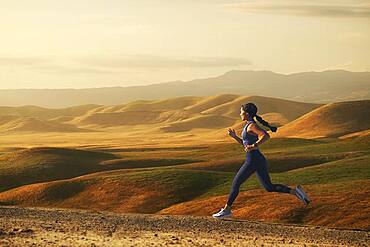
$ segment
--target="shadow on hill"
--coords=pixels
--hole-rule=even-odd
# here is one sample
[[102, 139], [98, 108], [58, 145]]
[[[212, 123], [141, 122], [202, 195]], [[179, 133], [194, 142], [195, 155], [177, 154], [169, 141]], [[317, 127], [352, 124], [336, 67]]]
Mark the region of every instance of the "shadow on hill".
[[117, 156], [107, 153], [97, 152], [82, 150], [62, 148], [52, 147], [35, 147], [31, 148], [4, 154], [0, 156], [0, 191], [1, 191], [27, 184], [69, 178], [89, 173], [98, 170], [100, 161], [117, 158]]
[[74, 182], [66, 181], [67, 182], [61, 181], [57, 181], [53, 183], [52, 182], [51, 186], [46, 187], [44, 192], [44, 196], [49, 199], [56, 202], [64, 200], [73, 196], [76, 195], [84, 190], [85, 186], [83, 183], [72, 181]]
[[49, 147], [35, 147], [1, 155], [0, 158], [0, 192], [23, 185], [42, 182], [71, 178], [96, 172], [120, 169], [169, 166], [196, 162], [200, 161], [192, 159], [136, 158], [124, 158], [108, 153], [65, 148]]
[[153, 213], [177, 203], [179, 203], [191, 200], [201, 195], [213, 187], [225, 182], [229, 178], [220, 173], [200, 171], [188, 171], [172, 169], [153, 169], [155, 170], [135, 171], [118, 170], [112, 171], [95, 173], [71, 179], [27, 185], [0, 193], [0, 202], [10, 205], [60, 207], [65, 208], [79, 208], [114, 211], [120, 212]]

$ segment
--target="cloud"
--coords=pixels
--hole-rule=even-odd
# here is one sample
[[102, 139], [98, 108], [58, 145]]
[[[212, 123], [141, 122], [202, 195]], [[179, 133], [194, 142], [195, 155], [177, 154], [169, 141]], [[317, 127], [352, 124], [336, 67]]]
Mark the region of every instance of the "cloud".
[[370, 4], [366, 3], [358, 4], [353, 4], [353, 2], [345, 3], [337, 4], [339, 3], [327, 4], [321, 4], [321, 2], [309, 1], [311, 2], [297, 1], [290, 1], [286, 2], [274, 1], [259, 1], [261, 2], [240, 3], [230, 4], [226, 4], [226, 6], [239, 9], [247, 12], [254, 13], [263, 13], [284, 15], [305, 16], [344, 17], [370, 18]]
[[129, 68], [172, 68], [195, 67], [223, 67], [243, 65], [251, 65], [251, 62], [248, 60], [243, 58], [229, 57], [193, 57], [189, 56], [175, 57], [154, 56], [146, 55], [126, 56], [122, 56], [106, 57], [87, 57], [78, 61], [86, 65], [101, 67], [118, 68], [116, 67]]
[[50, 61], [50, 59], [49, 58], [41, 57], [34, 57], [28, 56], [28, 57], [8, 56], [0, 56], [0, 66], [32, 66], [40, 64], [49, 63]]
[[39, 66], [35, 67], [36, 70], [42, 70], [46, 72], [56, 73], [65, 74], [106, 74], [115, 73], [119, 73], [122, 71], [120, 71], [109, 69], [96, 68], [92, 67], [78, 65], [72, 64], [74, 65], [67, 65], [51, 64], [47, 64], [49, 65]]
[[97, 68], [82, 66], [72, 62], [65, 61], [65, 59], [58, 59], [53, 56], [0, 56], [0, 68], [11, 68], [12, 70], [17, 69], [22, 70], [26, 69], [36, 70], [40, 70], [45, 72], [60, 73], [105, 73], [111, 72], [110, 70], [106, 69]]
[[325, 71], [323, 70], [329, 70], [342, 69], [347, 68], [353, 64], [353, 61], [347, 61], [347, 62], [335, 64], [324, 68], [321, 70]]
[[96, 56], [90, 56], [70, 58], [59, 58], [54, 56], [44, 57], [0, 56], [0, 67], [7, 68], [39, 70], [48, 73], [88, 74], [120, 73], [134, 69], [166, 69], [189, 68], [220, 67], [233, 67], [243, 65], [251, 65], [250, 61], [244, 58], [230, 57], [202, 57], [180, 56], [170, 56], [134, 55], [125, 55], [117, 56], [102, 55]]

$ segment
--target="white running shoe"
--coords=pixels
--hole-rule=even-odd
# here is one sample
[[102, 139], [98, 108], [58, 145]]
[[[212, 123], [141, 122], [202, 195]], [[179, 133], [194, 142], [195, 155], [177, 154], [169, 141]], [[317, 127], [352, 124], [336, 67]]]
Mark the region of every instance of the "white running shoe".
[[231, 210], [227, 210], [224, 208], [223, 207], [220, 211], [212, 215], [212, 217], [217, 218], [223, 218], [232, 217], [232, 213]]
[[296, 188], [296, 194], [299, 199], [302, 200], [305, 205], [308, 205], [310, 202], [310, 200], [306, 193], [304, 191], [301, 185], [297, 185]]

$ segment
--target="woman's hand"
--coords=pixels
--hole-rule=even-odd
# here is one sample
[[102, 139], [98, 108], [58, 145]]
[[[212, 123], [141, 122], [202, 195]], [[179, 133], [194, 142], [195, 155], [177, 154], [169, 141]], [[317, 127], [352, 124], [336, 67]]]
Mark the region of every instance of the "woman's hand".
[[232, 136], [230, 137], [236, 138], [237, 136], [234, 129], [229, 128], [228, 131], [228, 135]]
[[253, 144], [251, 145], [245, 145], [244, 150], [247, 152], [257, 149], [258, 149], [257, 145]]

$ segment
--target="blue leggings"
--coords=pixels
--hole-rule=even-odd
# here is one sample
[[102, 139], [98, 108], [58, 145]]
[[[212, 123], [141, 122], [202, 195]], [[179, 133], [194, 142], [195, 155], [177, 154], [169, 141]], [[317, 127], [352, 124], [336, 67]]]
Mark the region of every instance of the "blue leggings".
[[248, 177], [255, 172], [259, 181], [266, 191], [273, 192], [290, 193], [291, 189], [288, 186], [280, 184], [272, 184], [270, 176], [269, 177], [267, 162], [265, 158], [262, 153], [258, 150], [253, 150], [246, 153], [246, 159], [235, 176], [232, 185], [230, 193], [228, 198], [227, 205], [231, 206], [239, 193], [239, 189], [241, 185]]

